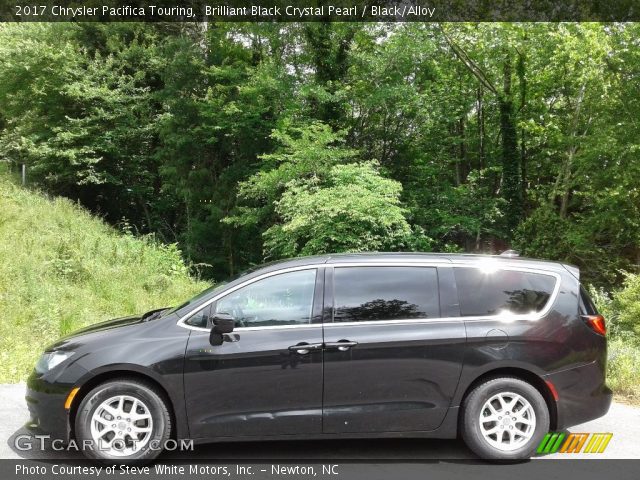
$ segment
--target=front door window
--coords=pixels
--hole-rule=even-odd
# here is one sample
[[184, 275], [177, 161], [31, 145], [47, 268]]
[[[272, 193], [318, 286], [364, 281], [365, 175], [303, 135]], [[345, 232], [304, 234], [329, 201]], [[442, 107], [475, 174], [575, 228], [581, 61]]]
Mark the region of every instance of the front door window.
[[233, 292], [217, 301], [215, 308], [215, 313], [228, 313], [234, 317], [237, 327], [252, 327], [309, 324], [312, 313], [313, 298], [316, 278], [316, 269], [308, 269], [279, 274], [256, 281]]

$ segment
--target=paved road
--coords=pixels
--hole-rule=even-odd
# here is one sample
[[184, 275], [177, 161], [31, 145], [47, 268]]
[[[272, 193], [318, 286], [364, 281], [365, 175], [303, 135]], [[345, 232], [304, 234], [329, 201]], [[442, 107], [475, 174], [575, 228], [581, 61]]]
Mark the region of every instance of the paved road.
[[[249, 442], [196, 446], [194, 451], [169, 454], [164, 457], [193, 461], [209, 459], [242, 460], [316, 460], [364, 460], [381, 461], [388, 460], [413, 462], [445, 459], [450, 460], [474, 459], [473, 455], [461, 441], [447, 440], [427, 440], [423, 439], [407, 440], [378, 440], [316, 441]], [[22, 452], [14, 447], [14, 437], [26, 433], [22, 427], [29, 417], [24, 400], [24, 384], [10, 385], [0, 385], [0, 458], [10, 459], [80, 459], [82, 454], [75, 452], [58, 452], [51, 450], [43, 452]], [[606, 416], [591, 422], [571, 428], [571, 432], [613, 432], [613, 437], [606, 451], [596, 458], [621, 459], [640, 459], [640, 408], [614, 403]], [[555, 454], [543, 458], [581, 458], [577, 455]], [[583, 455], [593, 459], [595, 455]]]

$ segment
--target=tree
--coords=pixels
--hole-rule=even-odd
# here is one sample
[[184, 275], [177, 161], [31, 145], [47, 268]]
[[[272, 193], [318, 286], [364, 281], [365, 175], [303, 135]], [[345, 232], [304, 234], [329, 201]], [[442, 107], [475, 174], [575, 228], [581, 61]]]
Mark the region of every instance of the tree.
[[505, 211], [506, 235], [509, 240], [524, 215], [524, 204], [522, 182], [522, 168], [518, 151], [518, 142], [512, 84], [513, 78], [512, 55], [512, 48], [507, 40], [499, 51], [502, 62], [502, 89], [500, 90], [490, 81], [487, 74], [451, 36], [443, 29], [444, 36], [452, 51], [485, 88], [495, 95], [498, 102], [500, 115], [500, 136], [502, 140], [502, 196], [505, 201], [504, 209]]
[[330, 126], [320, 122], [315, 122], [303, 127], [295, 127], [286, 122], [281, 128], [273, 131], [271, 136], [280, 146], [275, 152], [261, 155], [262, 169], [240, 184], [238, 194], [243, 204], [238, 207], [235, 214], [228, 217], [224, 222], [239, 226], [266, 224], [273, 221], [275, 202], [280, 199], [286, 187], [291, 181], [318, 178], [322, 180], [333, 166], [351, 161], [357, 152], [344, 146], [344, 133], [335, 133]]
[[[148, 206], [154, 196], [154, 178], [157, 174], [157, 166], [148, 156], [156, 146], [157, 133], [154, 122], [157, 111], [150, 92], [158, 84], [157, 41], [152, 26], [130, 25], [109, 29], [109, 40], [99, 41], [106, 27], [98, 24], [64, 26], [31, 24], [3, 32], [2, 74], [0, 104], [12, 121], [2, 136], [2, 151], [12, 159], [28, 165], [30, 178], [46, 186], [49, 191], [77, 199], [115, 224], [125, 217], [146, 233], [154, 228], [148, 214]], [[80, 41], [91, 37], [91, 48], [84, 46]]]
[[287, 111], [290, 83], [283, 66], [264, 51], [279, 46], [270, 25], [207, 24], [197, 43], [191, 38], [180, 37], [167, 44], [165, 55], [171, 59], [164, 73], [166, 87], [158, 95], [164, 110], [159, 122], [162, 147], [158, 153], [162, 165], [161, 173], [164, 190], [171, 193], [178, 208], [171, 224], [191, 261], [207, 264], [209, 271], [223, 277], [261, 259], [260, 233], [255, 226], [238, 229], [221, 220], [236, 210], [238, 183], [244, 181], [259, 169], [257, 156], [272, 151], [274, 142], [270, 135], [283, 113]]
[[375, 161], [357, 164], [337, 165], [330, 168], [324, 180], [316, 176], [303, 180], [294, 180], [288, 183], [281, 199], [276, 202], [276, 212], [281, 221], [265, 231], [265, 258], [276, 258], [336, 252], [376, 251], [413, 249], [417, 247], [428, 248], [430, 240], [419, 232], [414, 232], [405, 218], [405, 211], [400, 202], [401, 186], [398, 182], [381, 177]]

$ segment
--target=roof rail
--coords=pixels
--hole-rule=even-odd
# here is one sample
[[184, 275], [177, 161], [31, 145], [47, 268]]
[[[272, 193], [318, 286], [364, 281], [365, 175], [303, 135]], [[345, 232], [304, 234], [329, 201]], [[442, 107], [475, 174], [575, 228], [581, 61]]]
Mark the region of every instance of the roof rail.
[[507, 250], [506, 250], [501, 253], [500, 252], [500, 256], [508, 257], [512, 258], [513, 257], [519, 257], [520, 255], [518, 251], [511, 249]]

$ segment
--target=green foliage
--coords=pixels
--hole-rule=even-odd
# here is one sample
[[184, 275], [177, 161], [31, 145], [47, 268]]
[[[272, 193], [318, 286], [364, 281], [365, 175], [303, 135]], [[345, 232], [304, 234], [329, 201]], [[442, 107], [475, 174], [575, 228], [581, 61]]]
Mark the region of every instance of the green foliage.
[[429, 247], [429, 239], [413, 232], [405, 217], [405, 211], [400, 204], [401, 185], [396, 181], [382, 178], [374, 161], [360, 164], [337, 165], [330, 168], [324, 180], [317, 176], [304, 180], [294, 180], [287, 184], [281, 199], [276, 202], [276, 212], [283, 222], [270, 227], [265, 233], [266, 258], [275, 258], [336, 252], [348, 252], [394, 250], [410, 250], [420, 242], [423, 249]]
[[150, 85], [156, 81], [157, 71], [153, 36], [142, 26], [109, 30], [109, 39], [102, 45], [83, 45], [81, 41], [86, 36], [104, 33], [104, 25], [75, 25], [69, 26], [33, 24], [2, 30], [1, 34], [0, 68], [3, 78], [0, 88], [2, 115], [8, 118], [10, 127], [3, 135], [0, 149], [7, 158], [28, 165], [30, 178], [39, 179], [50, 192], [83, 199], [89, 208], [105, 212], [110, 220], [115, 221], [143, 208], [152, 192], [154, 164], [146, 162], [155, 137], [154, 108], [150, 99]]
[[287, 107], [278, 94], [286, 79], [276, 65], [268, 61], [255, 64], [250, 50], [244, 47], [240, 35], [252, 35], [253, 25], [237, 26], [223, 24], [210, 27], [200, 39], [205, 48], [195, 44], [190, 36], [165, 39], [162, 53], [170, 58], [162, 76], [165, 86], [156, 93], [163, 106], [157, 155], [161, 163], [159, 183], [168, 200], [163, 204], [155, 203], [158, 212], [172, 212], [171, 222], [160, 229], [183, 245], [186, 254], [192, 261], [210, 265], [209, 276], [223, 276], [245, 266], [250, 261], [260, 259], [259, 233], [252, 228], [234, 229], [220, 221], [236, 208], [236, 185], [255, 171], [256, 156], [270, 149], [271, 140], [269, 136], [282, 109]]
[[610, 310], [615, 313], [615, 322], [619, 329], [632, 332], [640, 338], [640, 275], [634, 274], [626, 274], [622, 288], [615, 293]]
[[264, 232], [264, 257], [268, 259], [333, 252], [346, 252], [376, 250], [429, 249], [431, 242], [419, 227], [412, 230], [406, 218], [407, 210], [402, 207], [400, 199], [402, 187], [399, 182], [382, 177], [377, 164], [373, 161], [358, 164], [348, 163], [358, 158], [359, 152], [345, 147], [344, 134], [321, 122], [314, 122], [304, 127], [292, 127], [287, 124], [272, 133], [272, 137], [280, 146], [274, 153], [262, 155], [263, 169], [239, 185], [239, 196], [249, 205], [242, 205], [236, 210], [236, 214], [225, 219], [226, 223], [244, 227], [275, 220]]
[[239, 184], [239, 197], [243, 202], [233, 215], [224, 220], [226, 223], [239, 226], [256, 225], [262, 222], [268, 222], [273, 216], [274, 203], [280, 198], [287, 184], [295, 180], [322, 179], [333, 166], [351, 160], [356, 155], [355, 151], [345, 148], [343, 134], [335, 133], [327, 124], [315, 122], [305, 127], [292, 127], [287, 124], [272, 132], [271, 136], [280, 146], [274, 153], [261, 156], [263, 169]]
[[251, 177], [240, 185], [239, 194], [242, 198], [269, 203], [276, 199], [283, 190], [286, 184], [293, 180], [309, 178], [317, 178], [322, 176], [335, 165], [349, 161], [355, 156], [356, 152], [344, 147], [344, 134], [334, 132], [328, 125], [320, 122], [314, 122], [307, 126], [290, 128], [274, 131], [271, 136], [280, 146], [275, 153], [262, 155], [262, 170]]
[[636, 271], [640, 255], [639, 131], [640, 63], [638, 24], [559, 23], [349, 24], [334, 23], [240, 24], [33, 24], [4, 25], [0, 30], [0, 159], [10, 162], [13, 174], [26, 163], [28, 180], [49, 192], [76, 200], [114, 225], [126, 223], [137, 233], [153, 233], [167, 243], [178, 243], [184, 256], [211, 277], [222, 277], [265, 259], [267, 231], [285, 224], [276, 207], [293, 179], [323, 187], [335, 165], [379, 161], [379, 175], [402, 184], [399, 200], [406, 222], [429, 239], [428, 249], [496, 252], [514, 245], [528, 254], [577, 264], [588, 281], [610, 290], [622, 282], [621, 270]]
[[[522, 186], [521, 165], [517, 149], [517, 136], [513, 103], [511, 98], [500, 100], [500, 129], [502, 136], [502, 174], [503, 179], [502, 183], [503, 197], [505, 201], [505, 216], [507, 232], [512, 232], [517, 228], [523, 217], [523, 209]], [[507, 238], [512, 238], [508, 233]]]
[[118, 232], [67, 199], [46, 197], [17, 187], [0, 176], [0, 265], [0, 383], [23, 380], [47, 343], [82, 326], [115, 317], [144, 312], [154, 308], [174, 305], [206, 288], [207, 284], [192, 279], [176, 245], [164, 245], [149, 237], [138, 238]]
[[[621, 277], [620, 270], [629, 267], [629, 262], [619, 256], [610, 254], [615, 236], [604, 237], [602, 231], [595, 230], [594, 220], [592, 216], [578, 216], [574, 219], [563, 218], [557, 213], [547, 208], [541, 207], [536, 210], [523, 222], [519, 225], [514, 238], [514, 246], [525, 255], [536, 258], [546, 258], [552, 260], [560, 261], [583, 267], [581, 275], [584, 282], [611, 289], [611, 285], [616, 285]], [[616, 216], [612, 214], [612, 221]], [[607, 230], [610, 228], [603, 225]]]
[[[587, 233], [580, 226], [561, 216], [552, 210], [545, 208], [539, 208], [532, 213], [527, 220], [520, 224], [515, 236], [514, 245], [525, 255], [537, 258], [545, 258], [557, 260], [573, 264], [578, 264], [597, 260], [603, 253], [596, 248], [590, 241]], [[608, 265], [601, 264], [603, 270], [607, 270]], [[606, 262], [606, 259], [599, 259], [598, 262]], [[615, 274], [613, 270], [608, 274]], [[594, 265], [594, 269], [599, 267]], [[594, 280], [590, 278], [586, 280]]]
[[637, 368], [640, 363], [640, 341], [614, 337], [609, 339], [608, 346], [607, 385], [619, 396], [634, 403], [640, 402], [640, 369]]
[[627, 274], [622, 288], [612, 294], [607, 293], [601, 288], [590, 287], [589, 292], [597, 307], [599, 313], [605, 317], [607, 325], [608, 348], [607, 383], [614, 391], [616, 395], [637, 404], [640, 400], [640, 371], [638, 367], [640, 360], [640, 282], [639, 275]]

